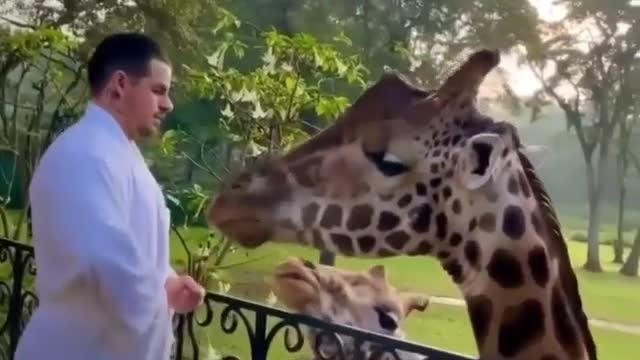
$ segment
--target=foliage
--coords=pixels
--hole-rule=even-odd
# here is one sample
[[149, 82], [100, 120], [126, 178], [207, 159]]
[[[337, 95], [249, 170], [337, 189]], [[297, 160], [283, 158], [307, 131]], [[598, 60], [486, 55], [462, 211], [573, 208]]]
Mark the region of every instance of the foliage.
[[[6, 160], [0, 166], [3, 170], [0, 211], [4, 236], [16, 238], [21, 237], [28, 204], [26, 189], [39, 157], [58, 132], [65, 128], [75, 116], [84, 93], [80, 81], [83, 71], [77, 56], [78, 41], [60, 29], [44, 26], [33, 29], [19, 29], [11, 31], [5, 28], [0, 33], [0, 91], [0, 126], [0, 146]], [[14, 224], [10, 224], [5, 211], [9, 207], [20, 207], [23, 211]]]
[[[189, 69], [191, 94], [200, 98], [215, 99], [223, 103], [220, 121], [230, 140], [242, 148], [242, 156], [254, 156], [262, 152], [285, 148], [300, 141], [308, 135], [301, 128], [305, 115], [311, 112], [325, 121], [337, 118], [351, 102], [345, 96], [335, 95], [333, 89], [337, 82], [344, 82], [364, 88], [366, 70], [357, 56], [346, 56], [336, 49], [334, 44], [322, 43], [309, 34], [284, 35], [274, 29], [259, 33], [260, 43], [250, 50], [259, 53], [262, 63], [247, 71], [225, 66], [230, 51], [237, 62], [245, 56], [248, 45], [235, 36], [231, 29], [239, 29], [242, 25], [238, 20], [219, 23], [216, 32], [224, 33], [216, 50], [208, 58], [210, 66], [205, 71]], [[335, 40], [348, 43], [348, 39], [341, 37]]]

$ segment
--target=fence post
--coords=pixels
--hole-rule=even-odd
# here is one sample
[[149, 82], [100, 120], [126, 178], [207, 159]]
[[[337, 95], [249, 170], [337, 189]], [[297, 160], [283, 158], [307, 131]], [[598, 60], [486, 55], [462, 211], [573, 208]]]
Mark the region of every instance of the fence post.
[[267, 360], [268, 349], [266, 342], [266, 335], [267, 317], [266, 313], [262, 312], [256, 311], [255, 322], [255, 330], [253, 339], [251, 339], [252, 360]]
[[23, 311], [22, 310], [22, 286], [24, 275], [25, 266], [26, 264], [24, 260], [26, 258], [20, 248], [16, 247], [12, 248], [8, 247], [6, 248], [10, 255], [13, 250], [12, 270], [13, 284], [9, 304], [7, 318], [9, 334], [9, 359], [13, 360], [14, 356], [20, 336], [20, 324]]

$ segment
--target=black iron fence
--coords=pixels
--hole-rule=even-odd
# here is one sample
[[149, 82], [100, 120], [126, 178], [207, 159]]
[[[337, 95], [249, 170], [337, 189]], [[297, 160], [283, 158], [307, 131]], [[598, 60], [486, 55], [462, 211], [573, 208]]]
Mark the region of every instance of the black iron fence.
[[[412, 343], [354, 328], [325, 322], [308, 316], [292, 313], [276, 308], [231, 296], [208, 292], [202, 307], [192, 314], [176, 315], [174, 320], [175, 342], [174, 360], [212, 360], [315, 359], [381, 359], [414, 360], [427, 358], [431, 360], [470, 360], [465, 356]], [[33, 248], [22, 243], [0, 238], [0, 359], [12, 360], [20, 336], [33, 311], [39, 304], [34, 290], [35, 268]]]

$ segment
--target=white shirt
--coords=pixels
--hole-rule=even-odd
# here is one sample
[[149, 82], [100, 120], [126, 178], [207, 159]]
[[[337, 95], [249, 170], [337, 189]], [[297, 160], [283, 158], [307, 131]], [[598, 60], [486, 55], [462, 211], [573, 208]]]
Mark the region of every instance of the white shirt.
[[169, 360], [173, 339], [171, 320], [172, 312], [168, 305], [163, 283], [172, 271], [169, 261], [169, 212], [158, 184], [150, 172], [136, 144], [128, 139], [116, 121], [106, 111], [91, 102], [83, 118], [60, 135], [43, 156], [33, 177], [30, 187], [35, 255], [37, 269], [36, 288], [40, 303], [21, 337], [15, 360], [63, 359], [68, 360]]

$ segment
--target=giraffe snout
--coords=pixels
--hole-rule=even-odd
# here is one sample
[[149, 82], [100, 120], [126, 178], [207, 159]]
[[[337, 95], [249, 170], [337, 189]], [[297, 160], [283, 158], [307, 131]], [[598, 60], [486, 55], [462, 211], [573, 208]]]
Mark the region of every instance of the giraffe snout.
[[271, 217], [272, 212], [268, 204], [261, 202], [257, 199], [247, 198], [247, 196], [238, 196], [221, 194], [212, 203], [208, 209], [206, 218], [209, 227], [218, 230], [244, 247], [251, 248], [258, 247], [270, 239], [273, 235], [273, 220]]

